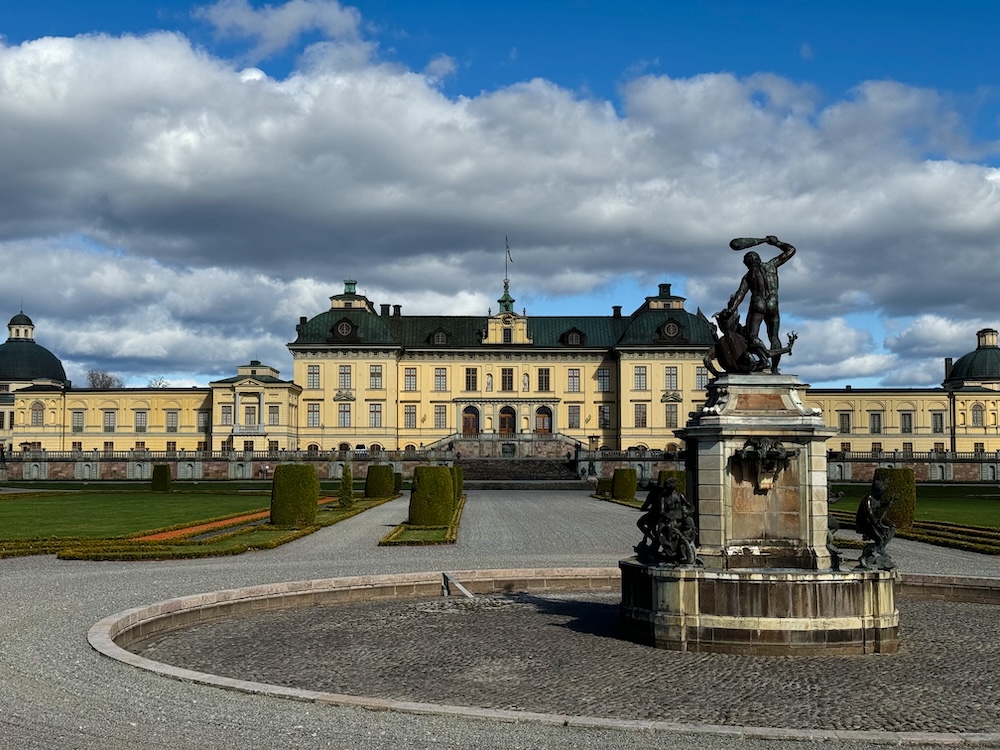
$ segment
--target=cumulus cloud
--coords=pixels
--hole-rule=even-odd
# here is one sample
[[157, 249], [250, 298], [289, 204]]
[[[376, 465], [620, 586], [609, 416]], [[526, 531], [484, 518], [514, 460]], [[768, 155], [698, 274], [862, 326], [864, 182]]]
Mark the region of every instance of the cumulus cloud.
[[[813, 87], [772, 75], [633, 76], [622, 85], [620, 103], [601, 101], [536, 78], [469, 97], [447, 97], [438, 84], [454, 71], [454, 60], [441, 54], [422, 73], [382, 61], [357, 11], [334, 2], [299, 0], [254, 9], [244, 0], [223, 0], [198, 12], [221, 33], [248, 41], [248, 61], [219, 58], [178, 33], [41, 39], [0, 47], [0, 159], [6, 171], [0, 190], [0, 253], [24, 280], [0, 282], [10, 306], [24, 291], [26, 311], [50, 323], [51, 349], [75, 361], [121, 362], [136, 371], [163, 372], [157, 363], [184, 362], [206, 376], [254, 355], [280, 359], [299, 315], [316, 315], [350, 275], [378, 302], [404, 303], [410, 312], [483, 312], [498, 297], [504, 234], [515, 244], [514, 296], [575, 295], [599, 290], [621, 276], [685, 284], [690, 308], [721, 309], [745, 269], [726, 243], [734, 236], [777, 234], [800, 249], [781, 272], [782, 309], [802, 321], [795, 357], [812, 379], [924, 378], [929, 356], [959, 356], [975, 344], [967, 332], [994, 319], [1000, 279], [986, 272], [1000, 248], [1000, 171], [970, 158], [992, 147], [972, 142], [947, 95], [890, 81], [860, 82], [846, 97], [828, 101]], [[303, 42], [308, 45], [297, 68], [285, 78], [269, 77], [253, 61]], [[842, 321], [860, 310], [876, 312], [899, 331], [885, 342], [869, 340]], [[944, 321], [952, 321], [960, 337], [937, 334]], [[619, 300], [628, 309], [642, 300]]]

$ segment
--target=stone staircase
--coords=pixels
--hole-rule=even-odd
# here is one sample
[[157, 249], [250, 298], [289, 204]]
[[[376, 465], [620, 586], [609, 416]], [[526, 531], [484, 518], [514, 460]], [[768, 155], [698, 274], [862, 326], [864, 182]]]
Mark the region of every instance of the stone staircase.
[[580, 490], [589, 488], [589, 482], [581, 479], [572, 462], [565, 459], [539, 458], [469, 458], [456, 461], [456, 465], [461, 466], [463, 471], [464, 484], [467, 489], [557, 489]]

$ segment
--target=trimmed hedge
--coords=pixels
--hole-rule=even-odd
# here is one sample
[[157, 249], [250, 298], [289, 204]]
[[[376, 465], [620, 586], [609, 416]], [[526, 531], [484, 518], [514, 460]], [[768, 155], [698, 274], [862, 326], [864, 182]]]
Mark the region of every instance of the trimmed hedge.
[[394, 494], [400, 494], [402, 489], [403, 480], [403, 476], [401, 472], [395, 472], [393, 475], [393, 484]]
[[628, 500], [636, 497], [637, 485], [637, 474], [635, 469], [627, 468], [615, 469], [612, 478], [612, 490], [611, 495], [614, 500]]
[[612, 478], [597, 478], [596, 494], [605, 497], [610, 497], [612, 490]]
[[448, 526], [455, 508], [452, 474], [448, 466], [417, 466], [414, 472], [410, 498], [408, 523], [413, 526]]
[[349, 508], [353, 506], [354, 494], [352, 469], [350, 462], [343, 465], [340, 487], [338, 491], [338, 503], [340, 508]]
[[464, 477], [464, 473], [462, 467], [454, 464], [451, 468], [454, 496], [454, 503], [457, 507], [463, 493]]
[[311, 464], [279, 464], [275, 469], [272, 483], [270, 523], [275, 526], [298, 528], [314, 525], [318, 506], [320, 485], [315, 469]]
[[391, 497], [395, 494], [394, 485], [394, 476], [393, 467], [388, 464], [370, 465], [367, 475], [365, 485], [365, 497], [370, 498], [386, 498]]
[[660, 470], [658, 474], [657, 483], [661, 486], [665, 486], [668, 478], [672, 477], [676, 479], [677, 483], [677, 491], [682, 494], [686, 494], [686, 470]]
[[915, 513], [916, 495], [916, 488], [914, 471], [909, 468], [880, 468], [875, 470], [873, 481], [877, 481], [884, 478], [887, 484], [886, 495], [893, 500], [888, 512], [888, 517], [896, 526], [900, 530], [907, 530], [913, 527]]
[[152, 467], [151, 482], [151, 490], [154, 492], [170, 492], [171, 476], [170, 466], [167, 464], [156, 464]]

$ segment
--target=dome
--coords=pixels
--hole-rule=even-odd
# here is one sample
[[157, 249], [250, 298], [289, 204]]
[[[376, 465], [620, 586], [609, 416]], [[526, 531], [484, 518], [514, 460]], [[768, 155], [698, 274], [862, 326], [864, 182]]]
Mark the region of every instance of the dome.
[[0, 382], [28, 382], [39, 379], [47, 379], [65, 383], [66, 375], [62, 363], [53, 353], [33, 341], [23, 340], [9, 340], [0, 346]]
[[10, 319], [8, 326], [33, 326], [34, 324], [28, 316], [22, 312], [20, 312]]
[[986, 383], [1000, 383], [1000, 346], [998, 346], [998, 332], [993, 329], [982, 329], [977, 334], [978, 344], [977, 349], [962, 356], [953, 365], [947, 375], [944, 385], [952, 387], [961, 387], [966, 384], [975, 385]]

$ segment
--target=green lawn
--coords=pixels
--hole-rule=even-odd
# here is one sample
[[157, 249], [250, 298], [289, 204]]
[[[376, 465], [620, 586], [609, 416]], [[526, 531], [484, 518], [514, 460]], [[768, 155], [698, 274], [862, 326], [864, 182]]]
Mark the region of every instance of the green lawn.
[[[917, 484], [915, 520], [941, 522], [1000, 529], [1000, 488], [983, 485], [952, 485], [942, 486]], [[841, 500], [831, 505], [832, 510], [855, 512], [860, 501], [870, 489], [870, 485], [835, 485], [834, 490], [846, 493]]]
[[269, 508], [269, 494], [179, 493], [155, 494], [149, 491], [117, 491], [80, 492], [24, 496], [16, 495], [0, 495], [0, 539], [21, 539], [75, 537], [108, 538], [155, 530]]

